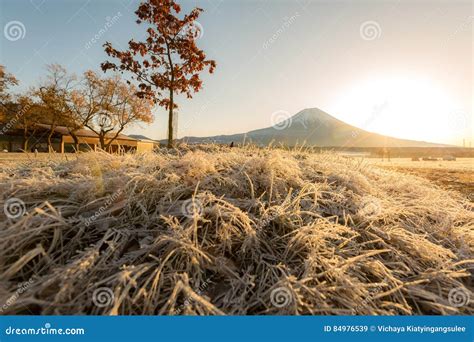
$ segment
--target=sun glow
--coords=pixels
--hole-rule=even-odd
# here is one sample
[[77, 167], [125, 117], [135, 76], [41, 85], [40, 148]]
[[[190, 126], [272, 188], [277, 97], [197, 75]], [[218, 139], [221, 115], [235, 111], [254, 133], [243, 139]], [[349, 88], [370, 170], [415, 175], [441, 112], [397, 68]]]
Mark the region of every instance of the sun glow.
[[471, 121], [467, 112], [458, 106], [454, 100], [440, 87], [431, 81], [409, 78], [390, 78], [392, 79], [374, 80], [366, 81], [342, 92], [343, 96], [337, 100], [330, 110], [340, 119], [365, 130], [400, 138], [446, 143], [458, 143], [463, 137], [468, 136]]

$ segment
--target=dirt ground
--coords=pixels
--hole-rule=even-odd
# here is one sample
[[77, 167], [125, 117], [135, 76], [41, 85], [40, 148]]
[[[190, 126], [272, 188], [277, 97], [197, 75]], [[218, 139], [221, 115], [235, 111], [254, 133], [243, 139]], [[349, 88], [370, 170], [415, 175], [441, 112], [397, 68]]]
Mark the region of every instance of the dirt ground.
[[474, 202], [474, 159], [470, 158], [459, 158], [455, 161], [412, 161], [406, 158], [393, 159], [389, 162], [374, 161], [374, 164], [380, 167], [392, 169], [417, 176], [425, 178], [442, 187], [449, 190], [454, 190], [460, 192]]
[[36, 156], [35, 153], [22, 153], [10, 152], [6, 153], [4, 152], [0, 152], [0, 164], [15, 162], [19, 162], [33, 160], [73, 160], [77, 157], [73, 154], [47, 153], [38, 153]]

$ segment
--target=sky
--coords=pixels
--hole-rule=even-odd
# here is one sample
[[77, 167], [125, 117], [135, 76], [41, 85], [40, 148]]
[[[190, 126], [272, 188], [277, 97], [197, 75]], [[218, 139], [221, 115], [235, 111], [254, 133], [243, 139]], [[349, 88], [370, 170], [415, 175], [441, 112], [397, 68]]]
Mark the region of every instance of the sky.
[[[437, 1], [417, 0], [383, 1], [232, 0], [179, 1], [185, 14], [195, 7], [205, 9], [197, 21], [203, 30], [196, 43], [217, 65], [215, 74], [203, 74], [204, 87], [192, 99], [178, 98], [178, 136], [205, 136], [240, 133], [273, 125], [276, 116], [290, 116], [306, 108], [320, 108], [338, 119], [367, 130], [396, 137], [459, 145], [474, 140], [473, 112], [473, 2], [451, 0]], [[4, 33], [0, 38], [0, 62], [21, 81], [16, 90], [21, 91], [37, 84], [40, 78], [45, 76], [45, 65], [57, 62], [78, 75], [89, 69], [100, 71], [100, 63], [108, 59], [101, 44], [109, 41], [119, 48], [125, 48], [131, 38], [138, 40], [145, 36], [145, 26], [135, 24], [138, 0], [2, 0], [0, 4], [0, 23]], [[157, 107], [152, 125], [139, 125], [128, 129], [127, 133], [141, 134], [154, 139], [164, 139], [167, 129], [167, 112]]]

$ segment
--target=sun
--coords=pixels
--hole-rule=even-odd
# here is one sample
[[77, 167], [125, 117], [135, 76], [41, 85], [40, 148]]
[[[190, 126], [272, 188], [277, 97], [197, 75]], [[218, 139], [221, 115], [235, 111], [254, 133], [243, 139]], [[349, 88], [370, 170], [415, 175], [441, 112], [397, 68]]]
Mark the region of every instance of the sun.
[[337, 100], [331, 110], [340, 119], [363, 129], [382, 134], [399, 138], [437, 142], [451, 143], [458, 142], [468, 131], [470, 124], [469, 116], [444, 89], [433, 81], [408, 77], [395, 77], [397, 78], [374, 79], [359, 83], [342, 92], [344, 95]]

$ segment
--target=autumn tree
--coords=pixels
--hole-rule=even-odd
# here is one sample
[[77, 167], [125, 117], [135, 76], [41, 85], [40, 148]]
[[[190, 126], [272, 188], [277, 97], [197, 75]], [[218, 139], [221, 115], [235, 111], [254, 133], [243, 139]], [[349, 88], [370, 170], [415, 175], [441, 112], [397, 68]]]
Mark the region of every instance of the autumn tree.
[[28, 151], [30, 146], [30, 142], [35, 135], [38, 128], [37, 123], [41, 122], [41, 120], [47, 113], [46, 109], [33, 101], [33, 97], [30, 91], [17, 97], [11, 105], [12, 109], [8, 116], [8, 124], [9, 128], [15, 128], [21, 130], [23, 138], [22, 146], [23, 151]]
[[117, 76], [101, 79], [94, 71], [86, 71], [80, 89], [72, 92], [71, 99], [71, 107], [75, 121], [88, 128], [98, 135], [101, 148], [107, 150], [113, 142], [125, 128], [134, 124], [142, 122], [148, 123], [152, 122], [153, 117], [151, 112], [153, 103], [150, 99], [137, 97], [137, 87], [123, 81]]
[[65, 68], [58, 64], [51, 64], [46, 66], [48, 73], [47, 77], [34, 92], [35, 96], [39, 99], [41, 105], [47, 109], [47, 114], [44, 119], [51, 126], [47, 138], [48, 148], [52, 150], [52, 137], [57, 126], [67, 119], [71, 114], [70, 106], [69, 105], [70, 95], [76, 84], [76, 75], [70, 75]]
[[31, 90], [19, 95], [11, 94], [9, 89], [12, 87], [18, 85], [18, 81], [13, 74], [7, 72], [4, 66], [0, 64], [0, 121], [5, 122], [0, 133], [4, 134], [11, 130], [21, 130], [23, 136], [22, 149], [27, 152], [30, 140], [33, 135], [34, 135], [37, 123], [44, 112], [41, 112], [38, 108], [39, 106], [34, 102]]
[[109, 56], [119, 60], [115, 63], [108, 61], [101, 64], [103, 71], [109, 70], [127, 72], [138, 84], [137, 95], [143, 98], [147, 98], [168, 110], [168, 146], [173, 147], [174, 131], [173, 110], [178, 108], [175, 99], [175, 95], [184, 94], [190, 99], [193, 92], [197, 92], [202, 88], [201, 72], [206, 69], [212, 74], [216, 65], [215, 61], [206, 59], [205, 53], [197, 47], [195, 39], [199, 26], [195, 23], [203, 9], [196, 8], [181, 18], [177, 17], [182, 9], [174, 0], [148, 0], [140, 4], [136, 12], [138, 25], [144, 23], [148, 26], [146, 39], [142, 41], [129, 40], [128, 49], [124, 51], [116, 50], [109, 41], [104, 45], [105, 51]]
[[0, 103], [3, 104], [9, 100], [10, 100], [10, 93], [8, 92], [11, 87], [14, 86], [18, 85], [18, 81], [13, 74], [7, 72], [5, 67], [4, 65], [0, 65]]
[[11, 114], [11, 95], [9, 89], [14, 86], [18, 85], [18, 81], [13, 74], [7, 72], [5, 66], [0, 65], [0, 120], [5, 122], [7, 114]]

